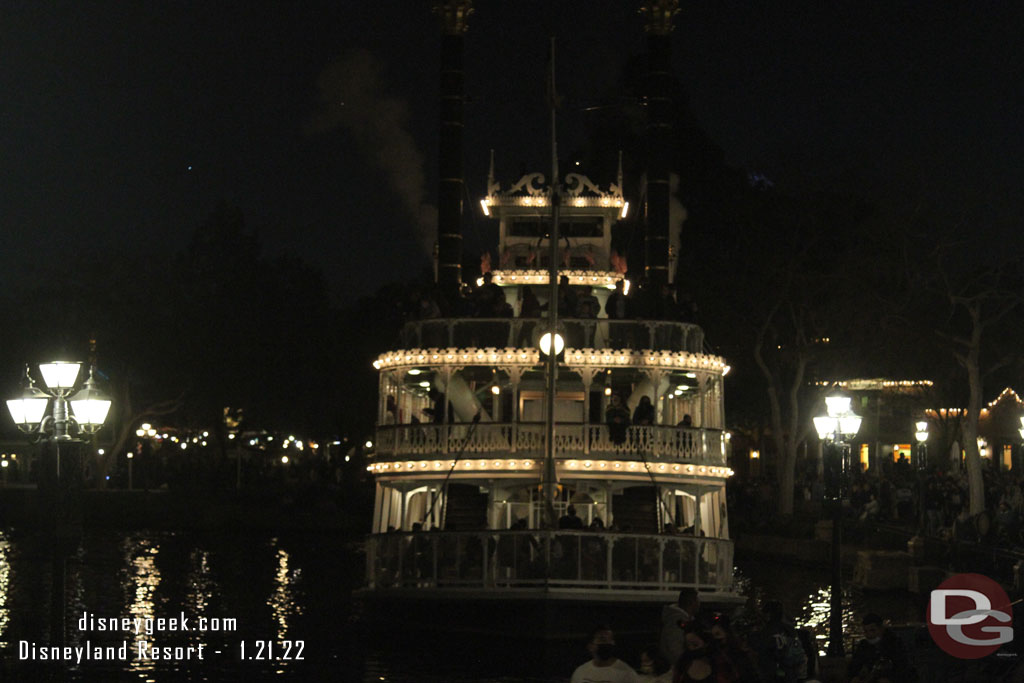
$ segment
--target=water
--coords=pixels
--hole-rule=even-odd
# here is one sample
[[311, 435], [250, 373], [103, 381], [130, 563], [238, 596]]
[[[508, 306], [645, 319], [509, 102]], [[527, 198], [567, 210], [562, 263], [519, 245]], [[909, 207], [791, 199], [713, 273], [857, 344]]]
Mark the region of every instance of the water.
[[[510, 683], [566, 680], [575, 666], [588, 658], [581, 642], [542, 646], [530, 642], [417, 635], [413, 639], [399, 632], [369, 635], [354, 620], [351, 593], [361, 580], [363, 559], [357, 541], [324, 532], [278, 535], [252, 531], [232, 533], [87, 531], [65, 561], [66, 628], [68, 645], [114, 647], [127, 643], [128, 659], [123, 661], [110, 651], [113, 661], [47, 662], [18, 660], [21, 640], [44, 648], [49, 642], [52, 564], [40, 539], [28, 531], [0, 530], [0, 671], [2, 680], [135, 681], [356, 681], [363, 683], [414, 681], [480, 681]], [[827, 631], [828, 573], [763, 562], [750, 562], [738, 568], [753, 599], [782, 599], [791, 615], [823, 637]], [[908, 598], [870, 598], [851, 591], [847, 596], [848, 639], [856, 637], [859, 618], [867, 611], [877, 611], [897, 621], [920, 619], [918, 605]], [[140, 625], [140, 633], [98, 631], [96, 619], [127, 618]], [[146, 647], [169, 648], [170, 661], [136, 657], [140, 641]], [[625, 660], [635, 663], [641, 640], [621, 643]], [[184, 614], [192, 631], [170, 630], [177, 623], [153, 620], [179, 618]], [[217, 630], [195, 631], [200, 618], [221, 620], [207, 624]], [[243, 652], [250, 656], [273, 655], [273, 659], [241, 660]], [[94, 620], [79, 628], [83, 613]], [[202, 645], [204, 659], [194, 657]], [[659, 625], [651, 624], [652, 638]]]

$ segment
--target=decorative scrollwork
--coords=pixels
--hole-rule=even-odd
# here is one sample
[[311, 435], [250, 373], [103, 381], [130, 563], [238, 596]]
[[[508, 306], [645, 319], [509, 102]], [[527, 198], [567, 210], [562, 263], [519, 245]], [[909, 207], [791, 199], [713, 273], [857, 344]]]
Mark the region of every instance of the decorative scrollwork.
[[501, 194], [505, 196], [510, 196], [519, 193], [525, 193], [531, 196], [541, 196], [547, 193], [544, 174], [540, 173], [532, 173], [525, 175], [518, 181], [507, 191]]
[[586, 176], [576, 173], [568, 173], [565, 177], [565, 192], [568, 197], [578, 197], [582, 195], [585, 190], [597, 196], [603, 196], [607, 193], [604, 192]]

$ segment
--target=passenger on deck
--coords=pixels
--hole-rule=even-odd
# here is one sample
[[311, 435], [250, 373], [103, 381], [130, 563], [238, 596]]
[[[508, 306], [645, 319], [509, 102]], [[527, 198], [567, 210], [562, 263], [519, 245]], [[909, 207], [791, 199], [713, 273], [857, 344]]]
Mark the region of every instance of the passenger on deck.
[[659, 647], [662, 656], [671, 662], [677, 661], [685, 649], [685, 635], [682, 629], [685, 625], [695, 620], [700, 608], [700, 602], [698, 592], [693, 588], [684, 588], [680, 592], [676, 603], [665, 605], [662, 611]]
[[632, 419], [633, 425], [653, 425], [655, 418], [655, 410], [650, 398], [645, 395], [640, 397], [639, 402], [633, 414]]
[[584, 525], [582, 519], [577, 516], [576, 510], [573, 505], [569, 505], [566, 514], [559, 519], [558, 526], [559, 529], [583, 529]]
[[628, 664], [617, 658], [614, 634], [610, 627], [603, 625], [597, 627], [592, 633], [588, 641], [587, 650], [591, 655], [592, 659], [576, 668], [572, 675], [570, 683], [640, 683], [640, 679], [634, 670]]
[[496, 308], [504, 298], [504, 296], [499, 286], [493, 283], [493, 273], [487, 272], [482, 275], [484, 283], [476, 293], [475, 298], [475, 317], [492, 317]]
[[626, 434], [630, 416], [627, 408], [622, 405], [621, 399], [618, 394], [613, 393], [610, 398], [610, 402], [606, 410], [606, 424], [608, 425], [610, 441], [614, 444], [623, 444], [626, 440]]
[[[608, 298], [605, 304], [605, 311], [610, 321], [623, 321], [629, 318], [632, 312], [629, 300], [623, 292], [623, 280], [618, 280], [615, 284], [615, 291]], [[619, 349], [625, 348], [629, 345], [629, 341], [625, 323], [610, 322], [608, 327], [609, 343], [612, 348]]]

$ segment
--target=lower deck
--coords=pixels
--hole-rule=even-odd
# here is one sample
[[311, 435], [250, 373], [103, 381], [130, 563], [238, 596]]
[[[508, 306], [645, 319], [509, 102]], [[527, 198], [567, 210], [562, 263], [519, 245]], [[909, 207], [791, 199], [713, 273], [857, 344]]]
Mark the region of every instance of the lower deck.
[[373, 591], [392, 591], [406, 589], [429, 592], [442, 591], [499, 590], [506, 596], [543, 590], [581, 591], [584, 595], [605, 594], [610, 591], [643, 599], [645, 594], [675, 594], [684, 587], [727, 594], [733, 586], [733, 543], [727, 539], [661, 534], [643, 534], [594, 531], [501, 530], [472, 532], [442, 531], [393, 532], [368, 536], [366, 547], [366, 586]]

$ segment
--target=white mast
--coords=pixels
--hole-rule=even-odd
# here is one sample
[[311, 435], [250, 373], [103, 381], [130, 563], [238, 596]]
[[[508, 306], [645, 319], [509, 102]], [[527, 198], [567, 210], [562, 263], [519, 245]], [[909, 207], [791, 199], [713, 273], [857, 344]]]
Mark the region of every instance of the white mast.
[[551, 158], [552, 168], [550, 186], [551, 221], [550, 234], [549, 295], [547, 332], [551, 335], [547, 360], [546, 413], [546, 448], [542, 484], [547, 526], [552, 529], [556, 528], [557, 520], [554, 507], [554, 499], [557, 484], [555, 471], [554, 446], [555, 418], [554, 414], [558, 365], [555, 340], [558, 320], [558, 266], [559, 210], [560, 199], [556, 131], [556, 114], [557, 98], [555, 88], [555, 37], [550, 38], [550, 70], [548, 76], [548, 96], [550, 112], [551, 138]]

